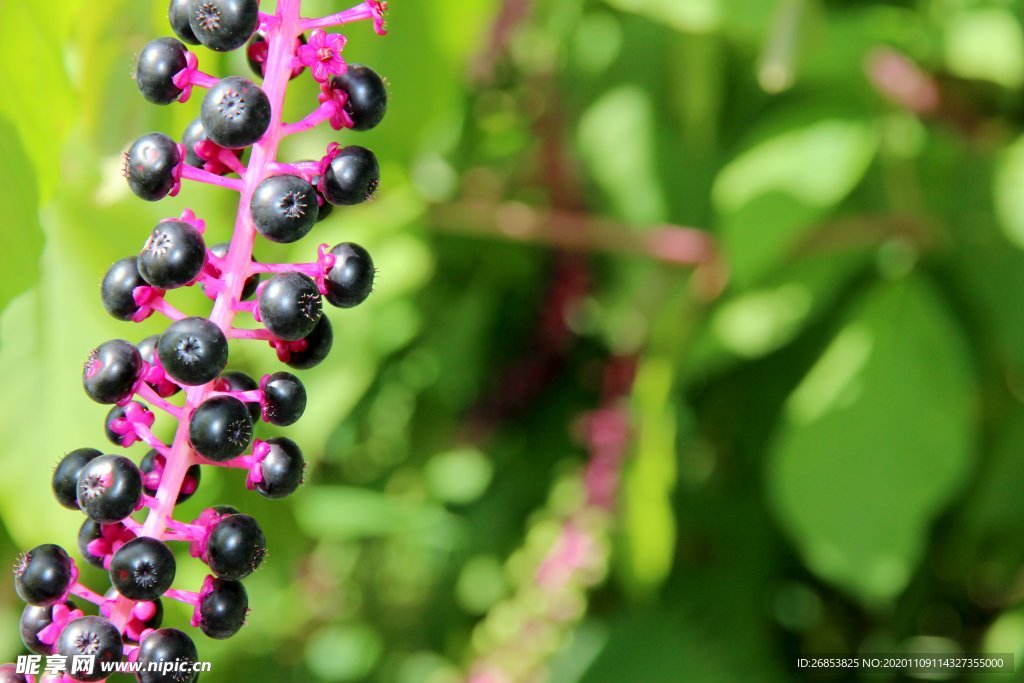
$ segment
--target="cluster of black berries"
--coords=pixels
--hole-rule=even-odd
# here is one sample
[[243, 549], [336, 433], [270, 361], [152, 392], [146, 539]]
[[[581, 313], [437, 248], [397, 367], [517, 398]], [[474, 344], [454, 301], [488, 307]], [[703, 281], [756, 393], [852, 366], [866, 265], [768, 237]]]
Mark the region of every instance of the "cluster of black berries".
[[[86, 447], [70, 452], [58, 463], [51, 481], [57, 502], [86, 516], [77, 540], [83, 560], [108, 572], [112, 590], [102, 597], [78, 583], [78, 569], [66, 550], [48, 543], [21, 555], [15, 569], [16, 591], [27, 604], [20, 623], [25, 647], [41, 655], [93, 656], [94, 671], [69, 673], [71, 680], [96, 681], [105, 677], [100, 664], [130, 658], [144, 663], [198, 660], [192, 639], [180, 630], [161, 627], [164, 597], [194, 605], [193, 624], [211, 638], [228, 638], [242, 628], [249, 602], [241, 581], [261, 565], [266, 551], [265, 537], [256, 519], [229, 506], [210, 507], [191, 523], [174, 520], [170, 512], [199, 488], [202, 464], [247, 469], [247, 486], [268, 498], [286, 497], [301, 485], [306, 464], [300, 448], [288, 438], [253, 439], [256, 422], [287, 426], [302, 417], [308, 396], [300, 379], [287, 371], [256, 378], [228, 368], [230, 338], [263, 339], [293, 368], [308, 369], [325, 360], [334, 338], [321, 299], [343, 309], [361, 304], [372, 291], [375, 269], [367, 250], [351, 242], [321, 249], [316, 263], [263, 267], [252, 258], [252, 229], [273, 243], [291, 243], [303, 237], [336, 206], [355, 205], [372, 197], [380, 180], [376, 157], [366, 148], [333, 146], [321, 163], [278, 164], [273, 158], [284, 127], [274, 121], [272, 100], [260, 86], [238, 76], [216, 80], [197, 71], [195, 58], [181, 41], [225, 52], [246, 45], [251, 67], [263, 77], [275, 38], [289, 43], [287, 78], [302, 74], [294, 55], [306, 38], [279, 35], [282, 18], [261, 14], [258, 0], [171, 0], [169, 20], [178, 37], [153, 40], [140, 52], [134, 77], [143, 96], [160, 105], [186, 98], [193, 85], [208, 88], [199, 117], [186, 130], [180, 145], [162, 133], [145, 134], [125, 155], [125, 176], [134, 194], [152, 202], [176, 193], [183, 178], [228, 187], [241, 192], [244, 215], [231, 242], [207, 246], [204, 223], [189, 212], [156, 225], [139, 254], [115, 262], [102, 281], [103, 307], [118, 320], [139, 321], [158, 311], [173, 320], [164, 332], [135, 344], [119, 339], [102, 343], [89, 354], [81, 377], [86, 394], [96, 402], [110, 406], [104, 432], [113, 445], [125, 447], [141, 441], [152, 447], [137, 465], [129, 458]], [[338, 102], [335, 120], [356, 131], [375, 127], [386, 112], [386, 93], [382, 78], [366, 67], [350, 64], [345, 72], [322, 84], [321, 103]], [[188, 542], [190, 553], [207, 564], [211, 573], [199, 592], [173, 590], [177, 562], [168, 542]], [[167, 291], [198, 285], [215, 303], [211, 318], [185, 316], [164, 301]], [[152, 433], [156, 409], [173, 416], [181, 426], [174, 443], [164, 444]], [[190, 683], [197, 675], [175, 671], [137, 673], [141, 683]], [[239, 311], [248, 311], [265, 330], [235, 330], [231, 322]], [[31, 680], [0, 666], [0, 683]], [[86, 617], [75, 602], [93, 602], [102, 614]], [[142, 509], [150, 509], [145, 523], [132, 518]], [[254, 145], [253, 160], [243, 162], [246, 149]]]

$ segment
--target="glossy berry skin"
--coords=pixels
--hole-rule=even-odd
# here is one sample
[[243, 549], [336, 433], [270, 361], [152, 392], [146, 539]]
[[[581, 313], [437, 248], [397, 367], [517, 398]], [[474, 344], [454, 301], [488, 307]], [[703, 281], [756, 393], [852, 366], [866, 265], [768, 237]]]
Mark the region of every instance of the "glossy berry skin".
[[70, 622], [65, 628], [56, 642], [55, 652], [67, 658], [67, 671], [71, 669], [70, 664], [74, 656], [86, 655], [96, 657], [91, 675], [80, 671], [75, 674], [76, 680], [88, 682], [103, 680], [108, 675], [103, 672], [102, 664], [121, 661], [123, 654], [123, 645], [120, 632], [108, 619], [96, 616], [85, 616]]
[[[260, 282], [261, 277], [259, 273], [255, 273], [247, 278], [244, 283], [241, 299], [246, 300], [252, 297], [256, 290]], [[222, 259], [227, 256], [230, 245], [227, 243], [220, 243], [209, 248], [214, 255]], [[211, 269], [216, 277], [221, 277], [221, 271], [211, 263], [208, 263], [208, 268]], [[255, 262], [255, 258], [251, 259]]]
[[[166, 458], [155, 450], [150, 450], [139, 463], [139, 469], [143, 476], [143, 490], [147, 495], [156, 496], [157, 488], [149, 486], [147, 476], [159, 466], [161, 470], [166, 469]], [[181, 504], [193, 496], [201, 481], [201, 466], [192, 464], [187, 470], [183, 483], [176, 500], [176, 504]]]
[[273, 437], [266, 442], [270, 447], [270, 451], [260, 465], [262, 480], [256, 484], [256, 489], [259, 493], [267, 498], [274, 499], [284, 498], [294, 492], [302, 484], [305, 467], [305, 461], [299, 446], [289, 439], [282, 437]]
[[160, 597], [172, 585], [176, 570], [176, 562], [173, 554], [166, 544], [156, 539], [144, 536], [140, 536], [128, 542], [115, 552], [110, 563], [109, 574], [113, 587], [123, 596], [136, 601], [152, 601]]
[[196, 386], [210, 382], [222, 372], [228, 361], [228, 343], [224, 334], [216, 324], [205, 318], [189, 317], [175, 322], [161, 335], [157, 343], [157, 355], [166, 373], [173, 379], [183, 385]]
[[246, 590], [240, 582], [214, 578], [211, 591], [200, 601], [200, 627], [204, 634], [213, 639], [226, 639], [238, 632], [244, 624], [248, 608], [248, 598]]
[[148, 285], [139, 272], [135, 257], [126, 257], [115, 262], [108, 270], [104, 277], [101, 287], [101, 295], [104, 308], [110, 315], [119, 320], [130, 321], [139, 308], [133, 297], [134, 288]]
[[248, 576], [260, 566], [266, 553], [266, 543], [264, 535], [258, 523], [253, 517], [243, 514], [233, 514], [221, 519], [209, 534], [204, 558], [211, 570], [219, 579], [240, 580]]
[[111, 404], [118, 403], [130, 397], [133, 393], [133, 389], [143, 370], [143, 362], [138, 350], [125, 340], [112, 340], [102, 344], [91, 352], [83, 368], [83, 387], [91, 399], [102, 404]]
[[347, 73], [332, 78], [331, 89], [344, 91], [348, 97], [344, 108], [353, 122], [352, 130], [360, 131], [369, 130], [377, 126], [383, 118], [387, 109], [387, 92], [384, 82], [378, 74], [364, 65], [349, 63]]
[[189, 20], [192, 31], [201, 43], [214, 51], [225, 52], [234, 50], [244, 45], [257, 28], [259, 17], [259, 0], [191, 0], [189, 7]]
[[172, 628], [164, 628], [148, 633], [141, 643], [137, 661], [142, 664], [142, 671], [135, 676], [139, 683], [191, 683], [197, 679], [198, 673], [190, 671], [164, 671], [160, 663], [168, 662], [193, 663], [198, 661], [198, 653], [195, 644], [187, 634], [180, 630]]
[[164, 37], [153, 40], [146, 45], [139, 54], [134, 77], [139, 90], [148, 101], [156, 104], [165, 105], [175, 101], [183, 91], [174, 85], [172, 78], [186, 67], [186, 48], [180, 41], [173, 38]]
[[313, 280], [305, 275], [293, 272], [276, 275], [268, 281], [260, 296], [258, 305], [261, 318], [266, 328], [279, 338], [292, 341], [300, 339], [312, 332], [322, 315], [322, 299], [319, 289]]
[[292, 351], [285, 362], [290, 368], [304, 370], [312, 368], [323, 362], [329, 354], [333, 345], [333, 329], [329, 320], [326, 316], [321, 316], [320, 320], [311, 332], [302, 339], [306, 342], [306, 348], [301, 351]]
[[102, 558], [92, 554], [88, 549], [88, 545], [92, 542], [101, 538], [102, 534], [101, 524], [90, 519], [86, 519], [80, 528], [77, 539], [79, 550], [83, 558], [90, 564], [100, 569], [104, 569]]
[[321, 222], [329, 216], [333, 211], [334, 206], [324, 198], [322, 194], [318, 188], [320, 187], [322, 178], [320, 175], [312, 176], [311, 183], [316, 189], [318, 198], [319, 206], [317, 222]]
[[[257, 31], [253, 36], [249, 42], [246, 49], [246, 55], [249, 66], [257, 76], [261, 78], [265, 77], [265, 65], [268, 57], [269, 47], [265, 34], [261, 31]], [[293, 67], [290, 78], [293, 79], [302, 74], [305, 68], [303, 65], [297, 65]], [[306, 44], [305, 36], [301, 35], [296, 39], [295, 46], [296, 49], [302, 45]]]
[[26, 675], [17, 673], [17, 667], [13, 664], [0, 665], [0, 683], [29, 683], [29, 680]]
[[[225, 371], [213, 384], [213, 390], [221, 392], [245, 392], [254, 391], [259, 389], [259, 385], [251, 376], [239, 371]], [[254, 424], [261, 418], [261, 407], [259, 402], [247, 402], [246, 404], [249, 410], [251, 419]]]
[[342, 243], [334, 247], [330, 253], [336, 257], [335, 264], [328, 272], [325, 278], [326, 299], [331, 304], [340, 308], [350, 308], [358, 305], [367, 299], [373, 289], [375, 270], [371, 255], [362, 247], [353, 243]]
[[168, 11], [168, 18], [172, 29], [177, 36], [183, 41], [191, 45], [198, 45], [199, 41], [192, 30], [189, 20], [190, 8], [190, 0], [171, 0]]
[[360, 204], [371, 198], [379, 185], [380, 174], [377, 158], [370, 150], [360, 146], [352, 145], [342, 149], [328, 167], [318, 188], [326, 200], [335, 206], [348, 206]]
[[73, 451], [64, 456], [55, 469], [52, 477], [51, 484], [54, 495], [60, 505], [68, 509], [75, 510], [79, 509], [77, 498], [77, 487], [78, 477], [83, 467], [95, 458], [103, 455], [100, 451], [90, 448], [82, 448]]
[[150, 285], [166, 290], [174, 289], [187, 285], [198, 276], [206, 261], [206, 247], [201, 233], [192, 225], [183, 221], [167, 220], [157, 224], [146, 241], [137, 259], [138, 271]]
[[141, 499], [142, 491], [142, 479], [138, 467], [126, 457], [114, 455], [103, 455], [92, 460], [82, 468], [78, 479], [77, 496], [79, 505], [89, 518], [101, 524], [108, 524], [119, 522], [132, 514]]
[[250, 209], [254, 224], [258, 232], [270, 241], [278, 243], [292, 243], [305, 236], [317, 221], [319, 210], [319, 204], [316, 191], [312, 185], [303, 178], [295, 175], [277, 175], [264, 179], [256, 189], [250, 203]]
[[293, 374], [286, 372], [276, 372], [268, 377], [263, 385], [264, 396], [263, 411], [267, 422], [279, 426], [287, 426], [295, 423], [302, 415], [306, 407], [307, 397], [306, 391], [301, 381]]
[[[122, 406], [115, 406], [109, 411], [105, 421], [105, 434], [108, 440], [114, 445], [125, 447], [124, 436], [114, 431], [113, 426], [116, 421], [126, 416], [126, 409]], [[146, 405], [138, 401], [131, 402], [141, 408], [146, 413], [151, 412]]]
[[73, 578], [73, 561], [64, 549], [54, 544], [43, 544], [22, 555], [15, 567], [15, 586], [17, 593], [22, 600], [31, 605], [49, 607], [65, 599]]
[[[42, 606], [26, 605], [21, 616], [19, 630], [23, 644], [32, 652], [42, 655], [52, 654], [53, 647], [42, 642], [38, 638], [39, 632], [53, 623], [53, 606]], [[65, 603], [69, 610], [74, 610], [77, 606], [69, 601]], [[5, 679], [0, 676], [0, 683]]]
[[125, 158], [124, 173], [130, 188], [135, 195], [146, 201], [159, 201], [170, 193], [175, 183], [175, 169], [182, 160], [177, 144], [169, 137], [161, 133], [151, 133], [141, 137], [132, 145]]
[[224, 148], [233, 149], [243, 148], [253, 144], [263, 137], [269, 127], [271, 112], [269, 100], [263, 90], [248, 80], [238, 77], [229, 77], [221, 80], [208, 91], [201, 104], [201, 119], [209, 139]]
[[223, 462], [242, 454], [251, 443], [253, 427], [248, 408], [239, 399], [229, 396], [216, 396], [206, 400], [196, 409], [191, 418], [189, 426], [189, 439], [192, 446], [198, 453], [211, 460]]

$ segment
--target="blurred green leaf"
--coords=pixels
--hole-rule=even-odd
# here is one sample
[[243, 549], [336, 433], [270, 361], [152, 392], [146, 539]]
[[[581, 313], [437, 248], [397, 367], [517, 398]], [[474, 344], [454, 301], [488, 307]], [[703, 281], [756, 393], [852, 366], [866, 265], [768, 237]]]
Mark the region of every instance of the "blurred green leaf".
[[9, 266], [0, 275], [0, 313], [16, 295], [32, 286], [39, 274], [39, 260], [44, 242], [39, 219], [39, 193], [34, 174], [28, 172], [31, 163], [13, 125], [5, 117], [0, 117], [0, 187], [2, 191], [0, 198], [5, 208], [5, 226], [0, 235], [0, 250]]

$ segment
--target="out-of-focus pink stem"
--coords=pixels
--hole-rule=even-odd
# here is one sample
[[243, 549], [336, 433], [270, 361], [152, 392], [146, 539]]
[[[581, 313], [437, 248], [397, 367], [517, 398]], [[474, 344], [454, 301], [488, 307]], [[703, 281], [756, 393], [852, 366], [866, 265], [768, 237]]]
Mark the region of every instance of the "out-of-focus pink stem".
[[301, 30], [306, 31], [317, 28], [325, 28], [374, 18], [368, 3], [364, 2], [358, 5], [346, 10], [330, 15], [318, 18], [306, 19], [300, 21]]
[[319, 276], [323, 275], [323, 266], [319, 263], [284, 263], [278, 264], [254, 262], [250, 265], [250, 272], [254, 274], [259, 273], [272, 273], [270, 274], [297, 272], [304, 274], [311, 278], [315, 278]]
[[178, 419], [182, 417], [182, 409], [172, 404], [162, 397], [148, 384], [143, 382], [137, 388], [136, 393], [147, 402]]
[[195, 592], [173, 589], [169, 589], [163, 594], [168, 598], [176, 600], [189, 605], [197, 605], [200, 599], [199, 594]]
[[264, 341], [277, 341], [278, 339], [275, 335], [265, 328], [257, 329], [252, 329], [232, 328], [228, 333], [229, 338], [238, 339]]
[[335, 113], [336, 106], [334, 100], [328, 100], [320, 105], [318, 108], [299, 121], [292, 123], [282, 125], [282, 135], [291, 135], [307, 131], [330, 119]]
[[108, 601], [105, 597], [93, 591], [80, 583], [76, 582], [70, 588], [71, 594], [97, 605], [100, 605]]
[[176, 321], [187, 317], [185, 314], [170, 304], [161, 296], [155, 298], [146, 304], [148, 307], [170, 319]]
[[182, 168], [182, 173], [181, 177], [185, 179], [221, 187], [241, 192], [244, 187], [244, 181], [239, 179], [223, 177], [195, 167], [185, 163]]

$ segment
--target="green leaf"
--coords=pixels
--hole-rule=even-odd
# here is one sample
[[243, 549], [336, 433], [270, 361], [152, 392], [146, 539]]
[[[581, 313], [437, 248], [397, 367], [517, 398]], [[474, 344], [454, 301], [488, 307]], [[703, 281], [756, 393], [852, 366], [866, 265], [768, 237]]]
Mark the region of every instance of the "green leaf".
[[0, 186], [3, 190], [2, 200], [5, 210], [5, 222], [8, 227], [0, 235], [0, 250], [8, 264], [18, 266], [5, 268], [0, 275], [0, 312], [18, 294], [31, 286], [38, 277], [40, 256], [43, 244], [43, 237], [39, 219], [39, 192], [35, 177], [31, 170], [31, 162], [14, 126], [6, 118], [0, 117]]
[[967, 473], [974, 428], [971, 420], [974, 386], [962, 335], [929, 285], [912, 280], [878, 287], [846, 319], [837, 335], [788, 399], [785, 419], [769, 463], [769, 487], [775, 513], [812, 571], [871, 606], [882, 605], [903, 591], [922, 552], [928, 527], [957, 490]]

